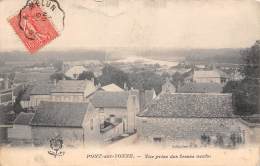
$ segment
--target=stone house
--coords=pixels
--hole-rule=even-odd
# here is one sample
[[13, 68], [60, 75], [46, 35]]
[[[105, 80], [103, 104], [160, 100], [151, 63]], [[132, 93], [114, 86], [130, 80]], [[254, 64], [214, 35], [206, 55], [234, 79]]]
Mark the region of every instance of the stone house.
[[11, 111], [9, 110], [12, 109], [13, 97], [13, 89], [10, 84], [10, 81], [6, 78], [0, 80], [0, 143], [8, 141], [7, 140], [7, 134], [8, 128], [12, 125], [7, 124], [8, 122], [7, 117], [7, 113]]
[[0, 105], [0, 143], [8, 141], [7, 140], [7, 134], [8, 126], [6, 125], [7, 121], [6, 114], [7, 110], [7, 106], [5, 105]]
[[117, 92], [97, 91], [89, 100], [93, 105], [95, 107], [99, 114], [100, 124], [101, 122], [101, 128], [104, 128], [106, 121], [112, 117], [116, 119], [120, 119], [122, 121], [123, 127], [123, 132], [126, 133], [131, 133], [135, 132], [136, 127], [135, 124], [135, 117], [136, 115], [139, 111], [139, 102], [137, 98], [138, 93], [136, 92], [138, 91], [127, 92], [129, 91]]
[[30, 123], [33, 117], [34, 113], [27, 113], [21, 112], [16, 118], [13, 124], [13, 126], [12, 128], [8, 128], [8, 140], [12, 142], [30, 143], [32, 140], [31, 128]]
[[251, 144], [252, 143], [260, 143], [260, 114], [255, 114], [250, 116], [244, 117], [241, 118], [241, 122], [248, 126], [250, 129], [250, 136], [249, 136]]
[[219, 72], [215, 70], [211, 70], [207, 71], [203, 70], [197, 70], [199, 71], [194, 71], [193, 76], [193, 82], [198, 83], [219, 83], [220, 85], [221, 81], [221, 77]]
[[[97, 122], [93, 120], [91, 125], [89, 119], [93, 117], [91, 113], [93, 110], [92, 104], [84, 103], [52, 102], [42, 102], [39, 107], [39, 110], [35, 113], [30, 124], [32, 127], [32, 133], [33, 143], [37, 145], [40, 144], [46, 144], [52, 138], [59, 136], [63, 138], [65, 145], [71, 145], [79, 143], [83, 145], [86, 141], [88, 136], [87, 137], [86, 131], [90, 128], [95, 132], [98, 128]], [[87, 133], [90, 135], [91, 133]]]
[[64, 102], [87, 102], [87, 97], [92, 94], [96, 91], [96, 87], [94, 84], [94, 79], [90, 80], [60, 80], [57, 84], [55, 88], [51, 91], [51, 101]]
[[136, 130], [136, 115], [142, 110], [148, 106], [152, 100], [156, 97], [155, 92], [154, 90], [145, 90], [141, 91], [132, 89], [128, 91], [113, 92], [109, 91], [98, 91], [90, 97], [89, 102], [92, 103], [98, 112], [101, 125], [101, 128], [104, 128], [106, 122], [111, 120], [111, 116], [112, 117], [114, 117], [112, 119], [117, 119], [122, 121], [123, 131], [123, 133], [128, 134], [134, 133]]
[[227, 145], [233, 144], [235, 139], [235, 143], [245, 143], [248, 139], [249, 131], [248, 126], [240, 122], [240, 118], [233, 115], [232, 100], [232, 94], [202, 93], [170, 93], [161, 95], [149, 105], [147, 109], [137, 115], [137, 132], [139, 139], [143, 141], [170, 145], [173, 146], [192, 146], [190, 145], [198, 146], [202, 144]]
[[55, 88], [55, 84], [47, 82], [46, 83], [42, 82], [44, 83], [39, 83], [34, 86], [33, 87], [31, 91], [30, 92], [30, 106], [33, 107], [37, 107], [39, 105], [41, 101], [50, 101], [51, 99], [51, 91]]
[[9, 80], [7, 78], [3, 79], [0, 83], [0, 105], [6, 105], [13, 102], [13, 90], [10, 85]]
[[101, 128], [100, 118], [98, 113], [94, 106], [90, 103], [82, 103], [60, 102], [44, 102], [46, 101], [40, 103], [39, 110], [35, 114], [30, 124], [32, 127], [32, 135], [33, 143], [36, 145], [48, 144], [49, 140], [57, 136], [62, 137], [66, 146], [82, 145], [86, 145], [90, 143], [103, 143], [108, 140], [110, 140], [122, 134], [123, 132], [123, 126], [120, 120], [111, 116], [106, 122], [105, 127]]

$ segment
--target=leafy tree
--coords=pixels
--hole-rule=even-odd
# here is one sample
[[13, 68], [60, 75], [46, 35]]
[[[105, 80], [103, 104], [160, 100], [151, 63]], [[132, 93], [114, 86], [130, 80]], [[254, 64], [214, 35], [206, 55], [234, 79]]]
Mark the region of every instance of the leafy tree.
[[142, 71], [144, 72], [132, 73], [129, 76], [129, 82], [130, 86], [136, 89], [142, 89], [147, 90], [154, 89], [157, 94], [161, 92], [161, 88], [163, 83], [163, 77], [151, 71]]
[[56, 70], [57, 71], [62, 71], [63, 65], [63, 61], [59, 60], [55, 60], [51, 62], [53, 65], [53, 66]]
[[102, 70], [102, 74], [99, 78], [99, 80], [101, 84], [102, 85], [106, 85], [112, 83], [116, 84], [117, 85], [122, 88], [124, 87], [124, 83], [128, 83], [128, 74], [119, 69], [117, 69], [117, 68], [110, 65], [105, 65], [105, 66]]
[[259, 75], [260, 69], [259, 64], [260, 66], [260, 43], [258, 40], [252, 47], [242, 52], [244, 56], [244, 60], [246, 65], [241, 69], [241, 73], [244, 75], [244, 79], [240, 81], [234, 81], [228, 82], [224, 88], [223, 92], [233, 93], [233, 96], [235, 108], [235, 113], [239, 115], [248, 115], [253, 114], [258, 112], [259, 106], [259, 90], [260, 84], [259, 79], [260, 79]]
[[91, 71], [83, 71], [80, 75], [79, 73], [78, 80], [86, 80], [84, 79], [91, 80], [93, 78], [95, 78], [94, 73]]
[[241, 83], [241, 81], [235, 81], [231, 80], [230, 82], [229, 80], [223, 88], [223, 92], [226, 93], [235, 93], [233, 92], [238, 91], [238, 88]]
[[19, 114], [20, 112], [24, 112], [24, 110], [21, 105], [20, 103], [22, 99], [23, 94], [24, 96], [25, 90], [21, 90], [18, 94], [16, 98], [13, 106], [13, 111], [14, 109], [15, 114]]
[[180, 84], [183, 84], [184, 80], [184, 76], [180, 73], [179, 72], [175, 72], [172, 76], [172, 84], [176, 87], [180, 86]]
[[52, 81], [55, 80], [57, 81], [65, 79], [67, 80], [71, 79], [68, 77], [63, 73], [58, 72], [53, 74], [50, 76], [50, 78]]

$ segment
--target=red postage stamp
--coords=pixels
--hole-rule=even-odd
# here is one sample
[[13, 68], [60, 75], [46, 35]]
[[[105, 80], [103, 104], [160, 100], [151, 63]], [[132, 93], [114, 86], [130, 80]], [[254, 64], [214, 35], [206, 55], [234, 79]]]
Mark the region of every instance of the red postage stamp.
[[[47, 6], [42, 3], [38, 1], [31, 1], [30, 3], [26, 2], [28, 3], [20, 10], [19, 14], [16, 15], [12, 17], [8, 20], [11, 25], [16, 33], [22, 41], [30, 53], [34, 53], [47, 44], [57, 37], [59, 36], [59, 32], [54, 23], [51, 14], [47, 13], [42, 6]], [[49, 8], [53, 11], [55, 10], [55, 6], [50, 4], [49, 3]]]

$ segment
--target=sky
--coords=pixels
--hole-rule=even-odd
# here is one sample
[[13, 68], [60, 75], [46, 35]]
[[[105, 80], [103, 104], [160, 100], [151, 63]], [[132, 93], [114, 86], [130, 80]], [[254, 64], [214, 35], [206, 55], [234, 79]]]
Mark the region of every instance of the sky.
[[[150, 49], [155, 48], [179, 49], [182, 48], [233, 48], [250, 47], [256, 40], [260, 39], [260, 2], [253, 0], [158, 0], [154, 0], [155, 4], [149, 3], [148, 0], [120, 0], [120, 3], [115, 0], [101, 0], [101, 3], [96, 0], [58, 0], [65, 13], [65, 26], [59, 37], [39, 51], [62, 50], [89, 49], [110, 48], [118, 47]], [[24, 46], [7, 21], [8, 18], [16, 14], [25, 4], [26, 0], [0, 0], [0, 51], [11, 51], [15, 50], [26, 51]]]

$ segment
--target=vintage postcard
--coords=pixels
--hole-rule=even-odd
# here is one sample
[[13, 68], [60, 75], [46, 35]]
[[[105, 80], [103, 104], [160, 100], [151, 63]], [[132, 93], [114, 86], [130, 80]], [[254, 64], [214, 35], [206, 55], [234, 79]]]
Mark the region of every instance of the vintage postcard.
[[254, 0], [0, 0], [0, 166], [113, 166], [247, 166], [260, 166], [260, 15], [260, 0]]

